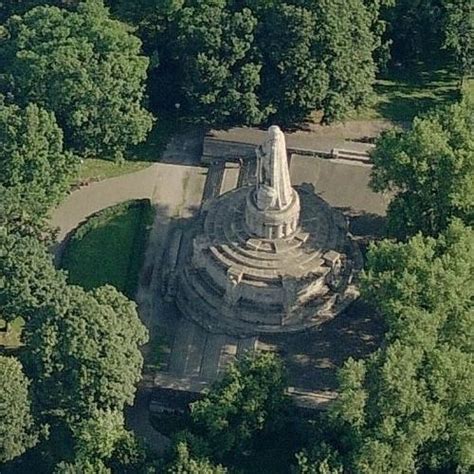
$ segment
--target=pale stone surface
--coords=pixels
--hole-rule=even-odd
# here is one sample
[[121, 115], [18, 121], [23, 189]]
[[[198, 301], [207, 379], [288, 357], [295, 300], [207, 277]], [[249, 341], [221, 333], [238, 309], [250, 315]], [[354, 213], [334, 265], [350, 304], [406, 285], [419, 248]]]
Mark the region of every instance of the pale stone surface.
[[250, 188], [247, 197], [245, 212], [245, 222], [251, 232], [259, 237], [270, 239], [278, 239], [290, 236], [297, 230], [300, 208], [299, 197], [291, 186], [285, 140], [284, 135], [278, 126], [271, 126], [268, 131], [268, 136], [262, 145], [256, 148], [257, 167], [256, 172], [256, 184], [254, 188]]
[[357, 290], [351, 283], [354, 275], [361, 268], [362, 260], [357, 245], [348, 237], [345, 217], [318, 197], [310, 187], [301, 186], [297, 191], [291, 185], [284, 136], [278, 127], [270, 127], [267, 140], [257, 150], [256, 176], [255, 185], [239, 187], [208, 201], [202, 209], [200, 218], [192, 230], [193, 244], [184, 249], [186, 262], [180, 274], [177, 304], [182, 313], [199, 324], [208, 331], [236, 336], [298, 331], [317, 325], [334, 316], [357, 296]]

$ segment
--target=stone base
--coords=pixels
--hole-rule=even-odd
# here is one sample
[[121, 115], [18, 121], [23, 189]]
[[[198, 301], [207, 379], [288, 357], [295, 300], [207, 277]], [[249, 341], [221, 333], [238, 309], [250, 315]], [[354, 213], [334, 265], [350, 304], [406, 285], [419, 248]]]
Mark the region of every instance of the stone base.
[[256, 189], [250, 189], [246, 197], [245, 218], [245, 222], [249, 231], [259, 237], [267, 239], [277, 239], [289, 237], [297, 230], [298, 226], [300, 210], [300, 202], [298, 194], [293, 190], [292, 200], [287, 208], [280, 210], [270, 210], [272, 209], [261, 210], [257, 207], [255, 195]]
[[299, 189], [298, 203], [302, 204], [299, 225], [288, 237], [271, 239], [256, 237], [248, 227], [245, 214], [248, 196], [252, 186], [236, 189], [217, 198], [209, 205], [207, 213], [192, 230], [194, 242], [186, 248], [186, 263], [180, 274], [177, 296], [177, 305], [184, 314], [196, 321], [209, 331], [240, 335], [299, 331], [318, 324], [336, 314], [358, 295], [351, 281], [361, 267], [362, 261], [359, 250], [347, 235], [347, 226], [344, 216], [312, 193]]

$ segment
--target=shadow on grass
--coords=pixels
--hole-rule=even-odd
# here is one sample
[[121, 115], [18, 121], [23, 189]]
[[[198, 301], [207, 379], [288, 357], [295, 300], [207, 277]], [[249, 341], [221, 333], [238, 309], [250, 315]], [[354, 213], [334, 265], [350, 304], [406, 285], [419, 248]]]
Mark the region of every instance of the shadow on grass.
[[434, 107], [447, 105], [459, 98], [459, 80], [451, 64], [429, 63], [414, 63], [404, 68], [393, 68], [382, 78], [377, 81], [374, 87], [377, 96], [377, 100], [374, 109], [380, 116], [395, 122], [410, 122], [415, 116], [426, 112]]
[[149, 200], [140, 200], [127, 202], [103, 210], [92, 216], [83, 224], [78, 227], [69, 238], [63, 253], [61, 261], [61, 267], [68, 271], [68, 279], [70, 283], [79, 285], [88, 290], [107, 284], [111, 284], [130, 298], [134, 297], [138, 281], [138, 275], [142, 265], [148, 233], [152, 222], [153, 212]]

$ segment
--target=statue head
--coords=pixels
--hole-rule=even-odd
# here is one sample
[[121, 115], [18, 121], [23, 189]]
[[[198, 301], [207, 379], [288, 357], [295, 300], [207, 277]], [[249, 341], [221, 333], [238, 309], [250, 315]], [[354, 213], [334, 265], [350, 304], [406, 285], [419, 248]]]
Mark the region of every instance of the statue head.
[[268, 133], [270, 137], [270, 138], [275, 139], [283, 135], [283, 134], [279, 126], [275, 125], [273, 125], [268, 128]]

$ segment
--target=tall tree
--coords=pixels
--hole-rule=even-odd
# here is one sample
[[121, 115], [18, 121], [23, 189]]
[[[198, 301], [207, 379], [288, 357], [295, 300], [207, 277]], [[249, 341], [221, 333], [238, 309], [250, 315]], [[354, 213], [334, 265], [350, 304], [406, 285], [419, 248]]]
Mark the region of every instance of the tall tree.
[[21, 455], [28, 449], [36, 444], [38, 440], [38, 430], [35, 425], [31, 410], [29, 394], [29, 382], [23, 372], [22, 367], [19, 361], [13, 357], [0, 356], [0, 396], [0, 464], [11, 460]]
[[175, 458], [166, 468], [166, 474], [225, 474], [229, 471], [220, 465], [213, 465], [207, 458], [196, 458], [191, 455], [188, 447], [185, 442], [179, 442], [175, 449]]
[[25, 342], [28, 350], [25, 356], [26, 365], [35, 382], [34, 390], [44, 413], [55, 415], [69, 423], [75, 423], [81, 419], [88, 418], [97, 410], [122, 411], [125, 405], [133, 402], [135, 384], [139, 381], [143, 360], [138, 347], [147, 341], [146, 330], [138, 318], [135, 305], [112, 287], [102, 287], [88, 294], [78, 287], [69, 286], [47, 306], [42, 306], [25, 327]]
[[63, 294], [66, 290], [66, 281], [64, 273], [56, 270], [52, 262], [52, 257], [47, 251], [44, 245], [35, 238], [30, 236], [22, 237], [16, 234], [10, 234], [0, 227], [0, 313], [2, 318], [9, 322], [20, 316], [27, 322], [35, 317], [38, 311], [42, 308], [52, 304], [57, 296]]
[[77, 171], [78, 161], [73, 155], [63, 149], [63, 133], [57, 124], [53, 114], [33, 104], [22, 109], [14, 105], [6, 105], [0, 97], [0, 142], [2, 146], [0, 150], [0, 187], [9, 189], [13, 188], [18, 205], [23, 208], [24, 213], [39, 220], [46, 215], [50, 208], [59, 203], [69, 189], [71, 179]]
[[273, 119], [285, 124], [293, 124], [304, 120], [311, 111], [320, 108], [329, 88], [329, 74], [325, 65], [316, 53], [320, 48], [318, 30], [319, 24], [317, 16], [314, 12], [300, 5], [270, 3], [268, 7], [259, 9], [259, 21], [257, 42], [259, 53], [262, 58], [262, 81], [261, 94], [263, 102], [269, 107]]
[[470, 0], [441, 0], [445, 10], [444, 29], [444, 46], [450, 49], [454, 52], [462, 78], [468, 76], [474, 72], [474, 8]]
[[88, 0], [80, 3], [75, 11], [48, 6], [34, 8], [20, 17], [11, 17], [6, 24], [8, 34], [4, 36], [0, 55], [11, 80], [11, 89], [16, 100], [23, 104], [33, 101], [54, 112], [64, 132], [67, 144], [82, 153], [105, 153], [111, 156], [119, 156], [127, 146], [144, 140], [152, 124], [152, 117], [142, 106], [148, 59], [140, 54], [141, 43], [124, 23], [110, 19], [108, 11], [100, 1]]
[[175, 61], [179, 62], [182, 80], [182, 89], [184, 93], [184, 112], [200, 123], [227, 125], [232, 123], [253, 124], [261, 122], [263, 115], [256, 90], [260, 82], [260, 66], [252, 60], [251, 54], [256, 20], [249, 9], [245, 8], [234, 11], [228, 9], [228, 0], [213, 0], [209, 2], [189, 1], [175, 17], [176, 21], [172, 28], [176, 33], [174, 56]]
[[322, 120], [326, 123], [344, 118], [352, 110], [367, 105], [370, 101], [373, 93], [372, 86], [375, 79], [376, 66], [373, 57], [374, 50], [379, 46], [379, 40], [372, 28], [374, 20], [363, 0], [322, 0], [318, 2], [310, 2], [317, 13], [319, 34], [318, 40], [322, 62], [326, 67], [329, 77], [329, 86], [321, 107], [324, 114]]
[[394, 0], [393, 5], [389, 5], [382, 10], [382, 17], [388, 24], [385, 36], [386, 40], [390, 42], [390, 52], [392, 61], [405, 66], [408, 61], [433, 58], [434, 55], [439, 56], [443, 41], [444, 10], [442, 4], [442, 0]]
[[259, 434], [268, 433], [275, 429], [284, 417], [285, 410], [288, 406], [287, 397], [284, 393], [286, 386], [282, 362], [272, 354], [262, 353], [255, 355], [249, 355], [241, 359], [227, 371], [222, 380], [218, 382], [204, 399], [193, 404], [191, 412], [193, 421], [214, 454], [214, 458], [219, 460], [230, 453], [235, 460], [244, 452], [253, 449], [253, 443]]
[[398, 131], [392, 130], [384, 133], [378, 141], [372, 157], [374, 163], [371, 185], [375, 191], [387, 191], [394, 194], [388, 209], [389, 230], [395, 237], [406, 238], [420, 231], [428, 235], [436, 235], [446, 228], [452, 218], [457, 217], [471, 225], [474, 221], [474, 123], [473, 119], [474, 103], [470, 97], [466, 97], [461, 103], [414, 120], [412, 128], [407, 131]]
[[443, 472], [467, 472], [474, 467], [473, 441], [472, 396], [474, 385], [471, 375], [474, 368], [474, 333], [472, 301], [474, 294], [474, 231], [456, 221], [437, 239], [418, 235], [406, 243], [383, 242], [371, 248], [368, 255], [367, 272], [363, 280], [362, 291], [364, 298], [375, 306], [387, 325], [386, 344], [366, 361], [348, 361], [341, 372], [340, 396], [332, 408], [330, 425], [339, 454], [339, 459], [348, 471], [367, 473], [398, 472], [407, 473], [425, 469]]

